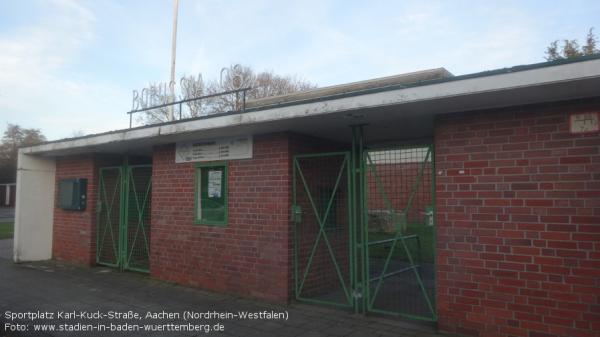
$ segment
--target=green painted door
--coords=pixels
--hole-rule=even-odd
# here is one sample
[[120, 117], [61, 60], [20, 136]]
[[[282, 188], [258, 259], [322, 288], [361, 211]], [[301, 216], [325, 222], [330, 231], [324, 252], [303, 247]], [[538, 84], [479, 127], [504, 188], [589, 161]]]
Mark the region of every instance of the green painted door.
[[349, 153], [339, 152], [313, 155], [299, 155], [294, 157], [293, 170], [293, 210], [295, 249], [295, 261], [294, 265], [296, 298], [300, 301], [327, 304], [345, 307], [352, 307], [354, 302], [353, 291], [353, 233], [350, 218], [350, 196]]
[[132, 165], [130, 166], [101, 168], [99, 177], [97, 235], [97, 249], [96, 260], [98, 264], [106, 265], [123, 269], [149, 272], [150, 239], [151, 181], [152, 169], [151, 165]]

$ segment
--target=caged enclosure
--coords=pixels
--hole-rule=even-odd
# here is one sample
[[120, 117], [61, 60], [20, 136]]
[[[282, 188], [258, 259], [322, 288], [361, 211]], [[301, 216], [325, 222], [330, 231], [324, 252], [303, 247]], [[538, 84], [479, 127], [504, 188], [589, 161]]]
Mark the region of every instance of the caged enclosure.
[[434, 195], [432, 147], [426, 146], [365, 151], [365, 160], [366, 169], [365, 180], [366, 240], [368, 247], [366, 252], [368, 283], [368, 309], [375, 312], [391, 312], [409, 316], [428, 318], [435, 317], [434, 266]]
[[397, 315], [435, 321], [435, 268], [434, 247], [435, 243], [433, 151], [431, 145], [382, 149], [367, 149], [357, 152], [336, 152], [296, 155], [294, 159], [294, 198], [293, 217], [295, 224], [295, 286], [297, 300], [328, 304], [376, 313]]

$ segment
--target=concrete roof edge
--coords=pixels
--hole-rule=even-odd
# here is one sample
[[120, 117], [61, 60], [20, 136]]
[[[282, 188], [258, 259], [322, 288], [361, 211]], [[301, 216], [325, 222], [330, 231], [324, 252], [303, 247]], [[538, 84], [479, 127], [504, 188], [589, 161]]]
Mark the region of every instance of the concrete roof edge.
[[431, 80], [442, 79], [454, 76], [449, 71], [442, 67], [401, 74], [342, 84], [313, 89], [289, 94], [262, 98], [258, 99], [248, 100], [245, 106], [249, 109], [286, 103], [331, 96], [364, 91], [370, 89], [377, 89], [397, 85], [405, 85], [421, 83]]
[[[487, 79], [497, 75], [507, 75], [521, 72], [565, 65], [579, 64], [583, 67], [587, 61], [600, 61], [600, 54], [572, 59], [562, 60], [495, 70], [478, 73], [428, 80], [412, 84], [392, 85], [378, 88], [374, 88], [323, 96], [319, 98], [301, 100], [262, 106], [250, 109], [246, 112], [255, 112], [273, 110], [281, 108], [323, 101], [332, 101], [337, 99], [383, 92], [394, 90], [414, 88], [438, 84], [448, 85], [452, 82], [467, 80]], [[19, 149], [24, 153], [42, 153], [48, 151], [52, 151], [55, 146], [48, 146], [54, 144], [65, 145], [69, 143], [71, 147], [83, 147], [149, 137], [161, 136], [161, 126], [171, 130], [174, 125], [228, 116], [241, 115], [239, 111], [206, 116], [143, 126], [129, 129], [123, 129], [88, 135], [80, 137], [63, 139], [46, 142]], [[432, 96], [432, 100], [440, 97]], [[435, 68], [438, 70], [443, 68]]]

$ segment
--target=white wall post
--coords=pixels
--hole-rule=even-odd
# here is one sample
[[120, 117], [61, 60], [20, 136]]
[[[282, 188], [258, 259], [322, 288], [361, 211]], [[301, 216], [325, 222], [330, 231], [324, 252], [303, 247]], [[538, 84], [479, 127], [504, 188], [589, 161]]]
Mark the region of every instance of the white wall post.
[[5, 205], [8, 206], [10, 205], [10, 196], [11, 188], [10, 190], [11, 185], [10, 184], [6, 184], [5, 193]]
[[14, 238], [13, 258], [15, 262], [46, 260], [52, 258], [52, 236], [55, 188], [55, 178], [56, 166], [55, 159], [34, 156], [25, 154], [20, 150], [18, 155]]

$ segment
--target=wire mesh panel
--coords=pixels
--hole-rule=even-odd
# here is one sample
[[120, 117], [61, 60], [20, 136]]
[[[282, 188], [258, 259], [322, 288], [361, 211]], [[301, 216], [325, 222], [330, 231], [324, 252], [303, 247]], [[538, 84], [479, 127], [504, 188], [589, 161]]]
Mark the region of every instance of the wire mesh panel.
[[119, 241], [121, 210], [121, 190], [122, 170], [119, 166], [115, 168], [104, 168], [100, 169], [99, 184], [99, 194], [97, 230], [97, 250], [96, 259], [97, 263], [116, 267], [119, 263]]
[[373, 312], [388, 313], [429, 320], [435, 320], [434, 263], [434, 230], [433, 215], [434, 209], [433, 186], [433, 167], [431, 146], [415, 147], [365, 151], [363, 157], [365, 169], [364, 182], [365, 206], [367, 253], [367, 308]]
[[129, 269], [143, 271], [149, 271], [149, 265], [150, 241], [151, 187], [152, 167], [148, 165], [128, 166], [127, 193], [127, 207], [124, 234], [125, 250], [124, 248], [125, 257], [124, 268]]
[[352, 238], [349, 214], [350, 209], [349, 198], [349, 156], [346, 152], [325, 154], [296, 156], [294, 160], [294, 197], [293, 216], [295, 224], [295, 276], [296, 296], [299, 300], [343, 306], [353, 306], [352, 287]]
[[100, 264], [134, 270], [143, 271], [148, 271], [149, 267], [151, 188], [151, 181], [152, 169], [150, 165], [135, 165], [120, 167], [109, 167], [100, 169], [99, 181], [97, 235], [97, 248], [96, 261]]

